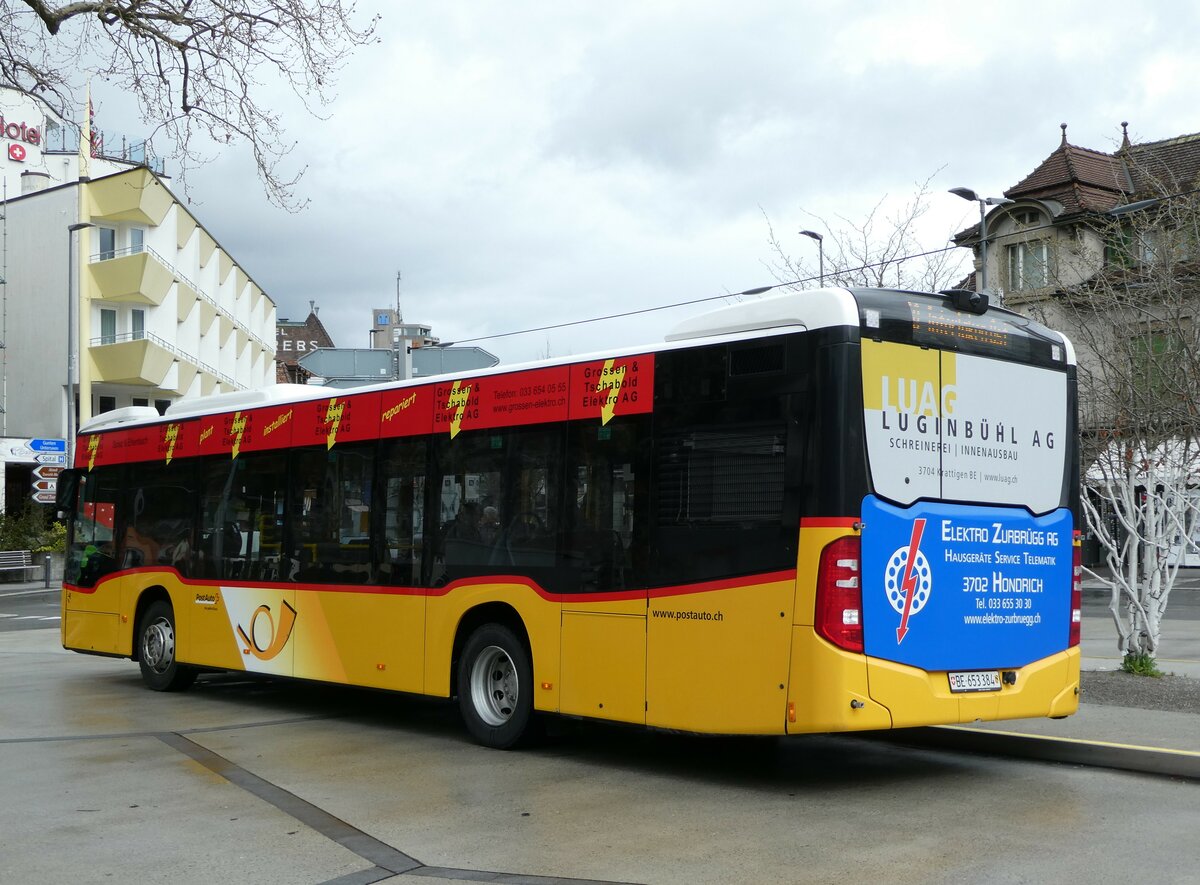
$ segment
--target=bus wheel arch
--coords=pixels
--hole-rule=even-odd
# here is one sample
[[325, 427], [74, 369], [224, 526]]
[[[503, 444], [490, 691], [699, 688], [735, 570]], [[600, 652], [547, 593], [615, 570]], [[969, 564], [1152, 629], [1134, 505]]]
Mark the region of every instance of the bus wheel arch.
[[452, 659], [453, 688], [467, 729], [478, 743], [497, 749], [508, 749], [524, 743], [533, 736], [536, 723], [533, 712], [533, 658], [528, 634], [518, 613], [508, 605], [495, 603], [477, 607], [466, 613], [456, 634]]
[[195, 679], [197, 672], [194, 668], [179, 664], [176, 655], [176, 621], [172, 604], [167, 592], [162, 587], [152, 587], [142, 594], [137, 607], [133, 648], [133, 658], [138, 661], [143, 680], [150, 689], [157, 691], [179, 691], [187, 689]]

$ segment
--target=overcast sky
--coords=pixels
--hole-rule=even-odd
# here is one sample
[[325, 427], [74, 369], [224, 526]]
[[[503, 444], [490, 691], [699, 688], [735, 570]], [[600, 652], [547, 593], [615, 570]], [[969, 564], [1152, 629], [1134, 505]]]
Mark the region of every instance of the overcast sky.
[[[1105, 0], [1003, 3], [740, 0], [736, 3], [648, 0], [636, 2], [360, 2], [383, 15], [379, 43], [359, 52], [341, 74], [338, 99], [327, 122], [288, 113], [289, 134], [299, 142], [292, 159], [309, 167], [299, 190], [312, 204], [296, 216], [268, 206], [243, 149], [233, 148], [192, 178], [193, 205], [200, 219], [275, 301], [281, 317], [303, 319], [312, 300], [338, 347], [366, 347], [372, 307], [393, 305], [399, 269], [404, 318], [429, 325], [447, 342], [713, 296], [774, 282], [765, 213], [786, 245], [815, 264], [815, 243], [795, 234], [841, 215], [858, 220], [882, 198], [903, 202], [933, 173], [934, 194], [921, 238], [925, 249], [945, 246], [948, 234], [977, 220], [977, 209], [944, 191], [960, 184], [992, 196], [1017, 182], [1058, 146], [1062, 121], [1073, 144], [1111, 151], [1125, 119], [1136, 142], [1200, 131], [1195, 87], [1200, 83], [1200, 4], [1133, 5]], [[508, 362], [660, 340], [666, 328], [703, 306], [560, 330], [477, 342]]]

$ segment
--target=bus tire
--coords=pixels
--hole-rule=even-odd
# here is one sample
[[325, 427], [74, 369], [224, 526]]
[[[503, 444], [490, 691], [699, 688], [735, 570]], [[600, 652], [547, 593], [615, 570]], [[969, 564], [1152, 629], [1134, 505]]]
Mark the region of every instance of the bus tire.
[[176, 658], [176, 631], [172, 606], [167, 601], [157, 600], [146, 609], [140, 622], [137, 636], [140, 668], [143, 680], [150, 689], [157, 691], [179, 691], [187, 689], [198, 675], [195, 669], [179, 664]]
[[510, 749], [522, 743], [530, 735], [533, 693], [531, 655], [524, 642], [508, 627], [495, 623], [482, 625], [472, 633], [464, 646], [458, 662], [457, 686], [460, 710], [469, 733], [479, 744], [496, 749]]

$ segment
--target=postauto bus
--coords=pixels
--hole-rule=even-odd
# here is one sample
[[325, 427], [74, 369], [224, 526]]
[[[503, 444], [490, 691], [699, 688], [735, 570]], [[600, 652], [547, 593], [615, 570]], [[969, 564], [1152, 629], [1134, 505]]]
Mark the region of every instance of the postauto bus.
[[1074, 524], [1077, 510], [1076, 378], [1072, 346], [1062, 335], [965, 292], [822, 289], [739, 303], [683, 322], [660, 344], [470, 373], [342, 390], [289, 386], [179, 400], [163, 416], [142, 407], [102, 414], [83, 427], [60, 485], [60, 505], [70, 516], [69, 557], [62, 598], [62, 642], [69, 650], [135, 659], [152, 690], [185, 689], [200, 671], [234, 670], [457, 699], [468, 730], [481, 744], [508, 748], [528, 737], [547, 713], [700, 733], [788, 734], [1069, 715], [1078, 707], [1080, 585]]

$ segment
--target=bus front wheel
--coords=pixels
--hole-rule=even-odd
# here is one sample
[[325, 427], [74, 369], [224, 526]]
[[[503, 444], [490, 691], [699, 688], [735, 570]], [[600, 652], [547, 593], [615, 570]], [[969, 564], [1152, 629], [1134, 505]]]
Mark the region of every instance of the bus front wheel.
[[140, 622], [138, 633], [139, 663], [143, 680], [148, 687], [157, 691], [179, 691], [188, 688], [196, 677], [196, 670], [179, 664], [176, 658], [176, 635], [173, 609], [168, 602], [159, 600], [152, 603], [146, 610]]
[[530, 654], [523, 641], [509, 628], [498, 624], [485, 624], [470, 635], [459, 659], [457, 679], [459, 706], [468, 731], [478, 743], [497, 749], [510, 749], [528, 736], [532, 715], [532, 670]]

